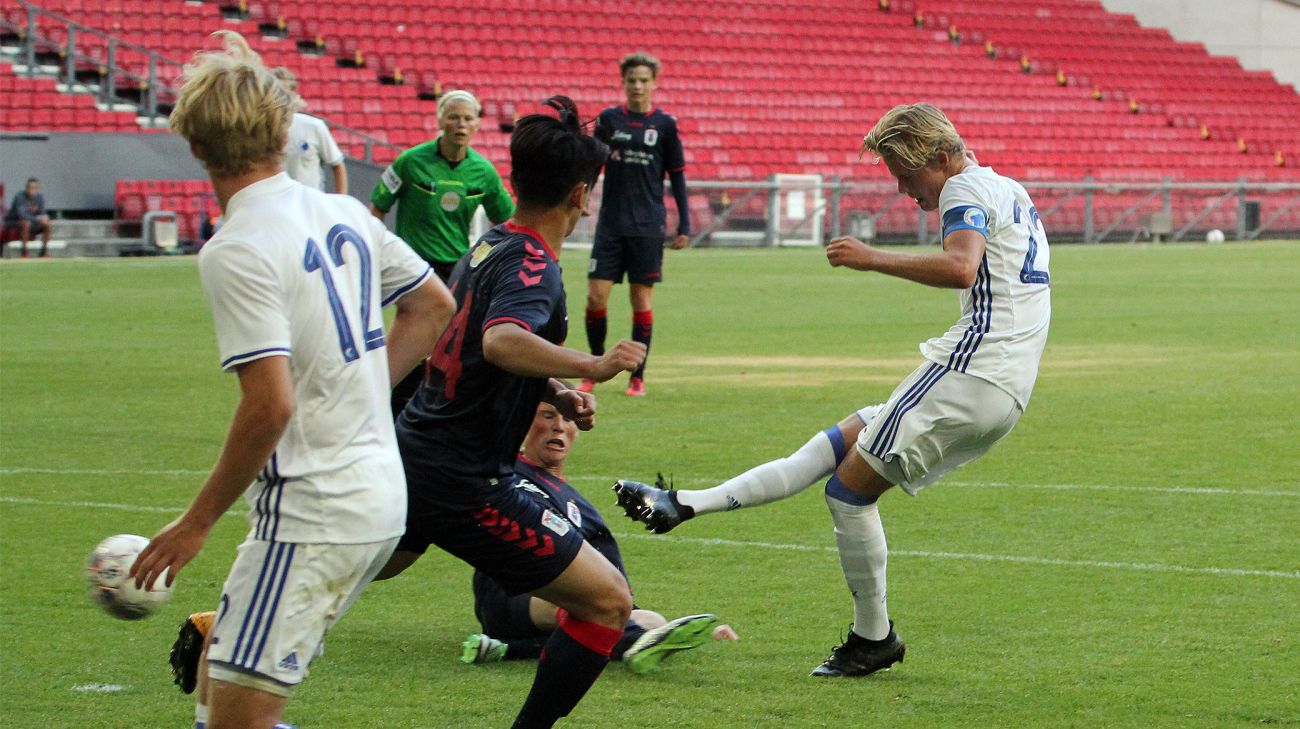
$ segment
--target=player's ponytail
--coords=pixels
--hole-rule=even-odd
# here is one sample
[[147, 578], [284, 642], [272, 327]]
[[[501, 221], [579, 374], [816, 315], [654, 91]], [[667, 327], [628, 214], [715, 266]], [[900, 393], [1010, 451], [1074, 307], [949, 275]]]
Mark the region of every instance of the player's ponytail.
[[556, 112], [557, 116], [546, 114], [531, 114], [519, 120], [511, 137], [510, 148], [512, 167], [510, 175], [518, 202], [520, 207], [549, 208], [557, 206], [578, 183], [594, 184], [609, 153], [608, 146], [586, 133], [577, 105], [568, 97], [557, 95], [548, 98], [542, 103]]
[[563, 95], [557, 95], [546, 98], [542, 103], [556, 110], [560, 121], [568, 130], [575, 134], [582, 135], [584, 126], [581, 121], [576, 103], [568, 97]]

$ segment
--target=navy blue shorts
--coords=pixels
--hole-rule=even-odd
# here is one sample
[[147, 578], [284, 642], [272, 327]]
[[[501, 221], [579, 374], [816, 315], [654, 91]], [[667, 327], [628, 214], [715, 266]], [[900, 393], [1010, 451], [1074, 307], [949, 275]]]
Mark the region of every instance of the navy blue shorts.
[[476, 572], [473, 577], [474, 610], [483, 632], [492, 637], [501, 640], [513, 640], [540, 637], [550, 633], [536, 627], [532, 621], [529, 608], [531, 597], [528, 593], [509, 595], [501, 585], [481, 572]]
[[593, 243], [587, 278], [605, 280], [621, 283], [626, 275], [630, 284], [653, 285], [662, 281], [662, 264], [664, 252], [664, 240], [662, 236], [648, 237], [610, 236], [598, 232]]
[[[531, 592], [553, 582], [575, 559], [584, 541], [579, 531], [566, 521], [513, 487], [494, 489], [485, 478], [475, 491], [490, 494], [476, 504], [451, 504], [424, 497], [420, 489], [408, 487], [408, 510], [405, 534], [397, 546], [398, 551], [423, 553], [431, 543], [495, 579], [509, 595]], [[407, 484], [426, 484], [430, 480], [417, 480], [408, 469]]]

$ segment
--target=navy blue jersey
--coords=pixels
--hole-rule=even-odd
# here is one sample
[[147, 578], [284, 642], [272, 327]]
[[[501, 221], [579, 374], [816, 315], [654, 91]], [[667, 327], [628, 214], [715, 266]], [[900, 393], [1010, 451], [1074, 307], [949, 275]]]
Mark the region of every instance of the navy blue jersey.
[[[657, 108], [646, 114], [630, 112], [625, 105], [604, 109], [598, 116], [594, 135], [611, 146], [611, 154], [605, 166], [605, 177], [597, 227], [599, 235], [618, 236], [663, 237], [665, 233], [664, 179], [666, 174], [683, 170], [686, 165], [675, 117]], [[689, 228], [688, 216], [682, 215], [678, 232], [686, 232]]]
[[[518, 449], [535, 416], [536, 408], [546, 391], [548, 378], [517, 376], [486, 361], [482, 350], [483, 333], [489, 328], [509, 321], [552, 343], [561, 344], [567, 336], [567, 312], [560, 265], [540, 235], [527, 228], [507, 223], [491, 228], [456, 265], [449, 284], [458, 311], [438, 341], [428, 362], [426, 379], [398, 419], [399, 440], [404, 450], [417, 449], [423, 465], [443, 472], [445, 488], [431, 497], [449, 503], [480, 503], [484, 495], [450, 483], [488, 483], [484, 479], [499, 480], [497, 487], [508, 488]], [[443, 488], [432, 481], [431, 488]]]
[[526, 491], [545, 506], [561, 516], [578, 529], [585, 540], [595, 548], [626, 576], [618, 546], [611, 532], [598, 511], [587, 499], [563, 479], [553, 475], [520, 455], [515, 464], [515, 486]]

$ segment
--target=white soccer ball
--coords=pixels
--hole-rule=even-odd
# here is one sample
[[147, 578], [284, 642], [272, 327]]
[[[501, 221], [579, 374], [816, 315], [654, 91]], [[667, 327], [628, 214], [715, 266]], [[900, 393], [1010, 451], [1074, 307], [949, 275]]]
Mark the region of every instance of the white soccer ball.
[[1206, 243], [1219, 244], [1225, 242], [1225, 235], [1221, 229], [1211, 229], [1206, 234]]
[[160, 575], [155, 582], [152, 589], [137, 588], [128, 574], [138, 555], [150, 543], [146, 537], [128, 534], [120, 534], [103, 539], [90, 554], [87, 561], [86, 572], [90, 599], [112, 616], [124, 620], [136, 620], [144, 618], [156, 612], [170, 598], [171, 588], [166, 584], [167, 572]]

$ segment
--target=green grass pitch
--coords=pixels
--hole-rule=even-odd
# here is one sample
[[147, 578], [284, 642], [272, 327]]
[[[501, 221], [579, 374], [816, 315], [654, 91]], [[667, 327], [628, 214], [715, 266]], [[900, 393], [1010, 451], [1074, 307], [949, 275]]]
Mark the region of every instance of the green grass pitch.
[[[701, 487], [788, 452], [855, 408], [882, 400], [919, 361], [917, 343], [946, 329], [958, 315], [955, 293], [827, 266], [819, 250], [695, 250], [668, 253], [644, 400], [622, 397], [625, 378], [600, 387], [599, 427], [580, 438], [569, 468], [574, 481], [604, 510], [620, 539], [639, 603], [668, 615], [717, 612], [743, 639], [673, 656], [658, 673], [639, 678], [613, 664], [566, 724], [575, 727], [1243, 727], [1300, 725], [1300, 415], [1300, 245], [1276, 242], [1225, 246], [1056, 246], [1051, 260], [1055, 319], [1034, 398], [1016, 430], [988, 456], [914, 498], [891, 491], [880, 504], [890, 544], [890, 610], [909, 649], [905, 663], [864, 680], [818, 681], [806, 675], [840, 639], [852, 617], [819, 487], [771, 506], [702, 518], [657, 538], [615, 514], [610, 482], [671, 472], [679, 485]], [[115, 532], [150, 535], [185, 507], [217, 453], [238, 393], [234, 378], [218, 373], [213, 332], [191, 259], [5, 263], [0, 269], [0, 725], [7, 727], [186, 727], [193, 705], [171, 685], [165, 656], [184, 614], [214, 605], [236, 545], [248, 529], [241, 515], [224, 518], [160, 615], [139, 623], [115, 622], [84, 597], [83, 560], [96, 541]], [[373, 586], [337, 628], [285, 715], [301, 727], [508, 727], [530, 684], [534, 665], [465, 666], [456, 661], [460, 640], [474, 630], [467, 567], [435, 550], [400, 579]], [[572, 344], [582, 348], [585, 251], [566, 252]], [[617, 288], [611, 306], [611, 333], [630, 331], [625, 288]]]

